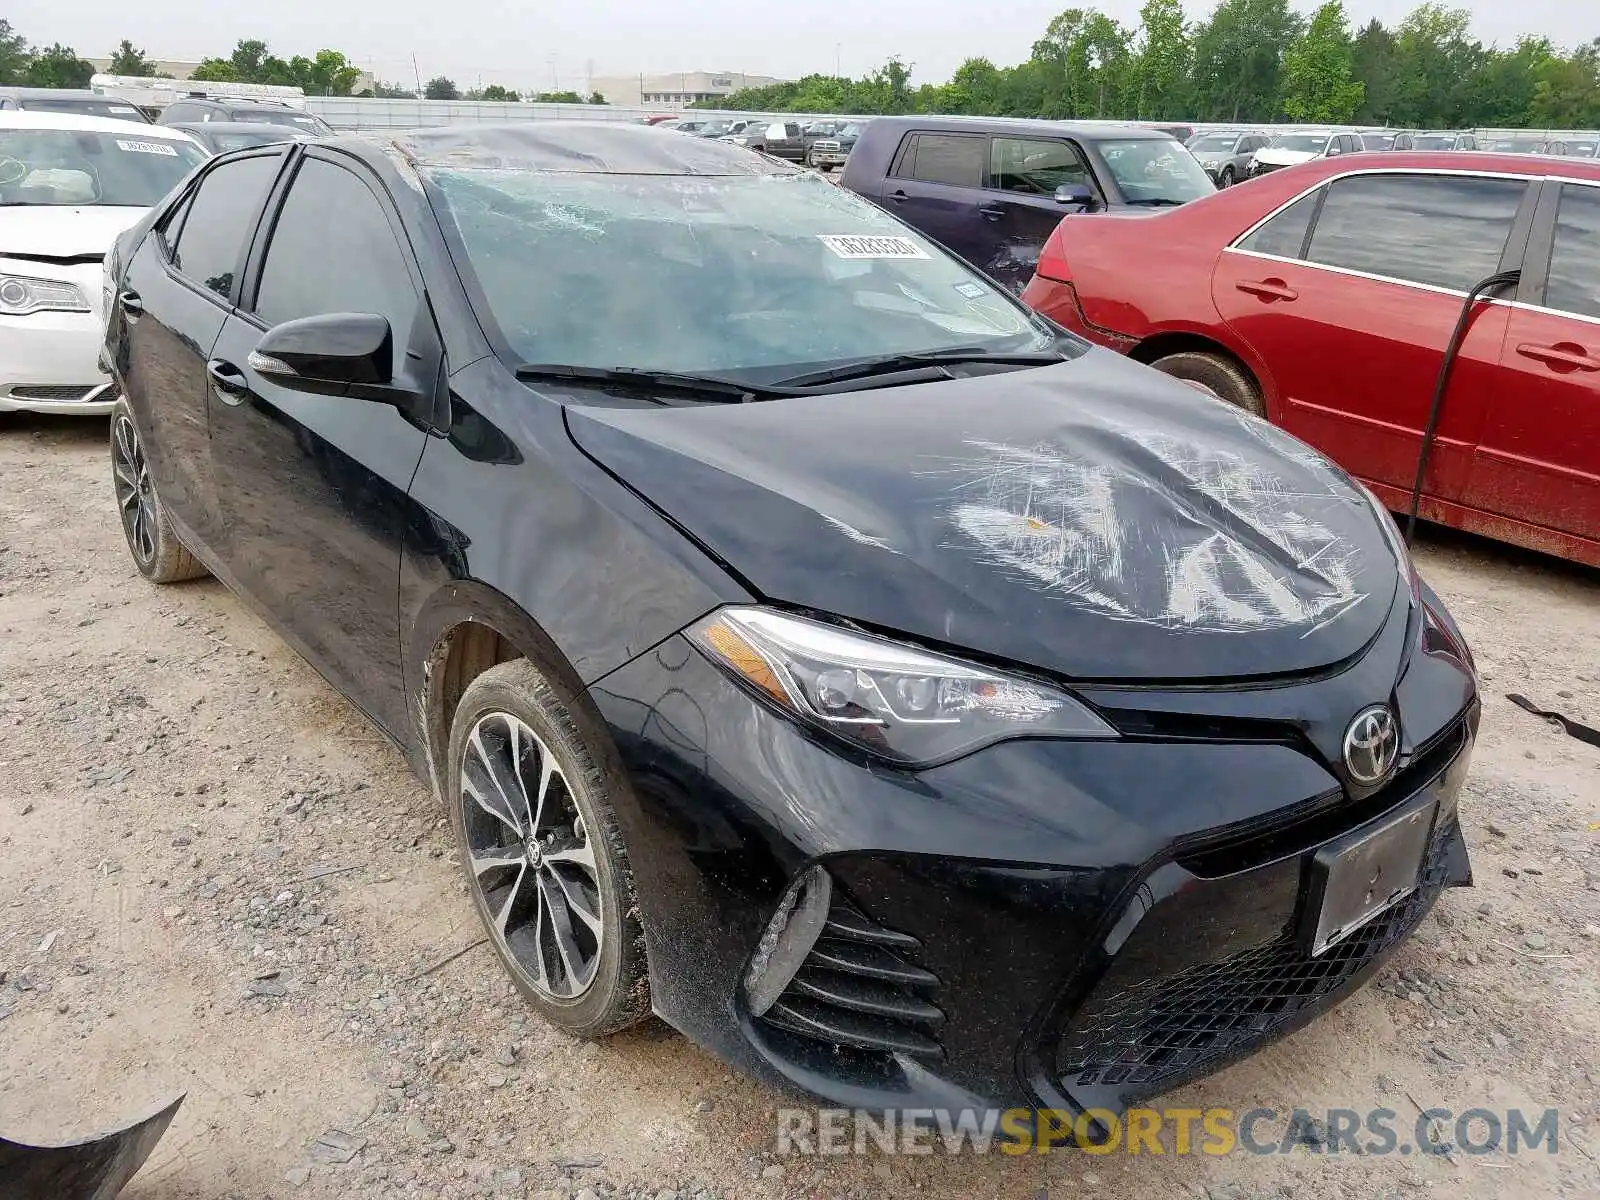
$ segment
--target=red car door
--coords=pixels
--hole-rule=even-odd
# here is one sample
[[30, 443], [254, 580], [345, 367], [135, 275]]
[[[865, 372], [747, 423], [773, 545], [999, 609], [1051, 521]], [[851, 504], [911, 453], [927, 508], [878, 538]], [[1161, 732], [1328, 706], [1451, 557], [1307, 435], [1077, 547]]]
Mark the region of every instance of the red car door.
[[1548, 182], [1528, 250], [1521, 301], [1511, 309], [1501, 361], [1501, 377], [1473, 473], [1470, 503], [1486, 512], [1600, 542], [1600, 182]]
[[[1341, 177], [1295, 202], [1246, 234], [1221, 254], [1213, 280], [1213, 299], [1224, 320], [1266, 363], [1270, 417], [1382, 491], [1386, 502], [1397, 506], [1413, 484], [1436, 376], [1468, 287], [1521, 255], [1506, 248], [1530, 185], [1526, 179], [1451, 173], [1411, 173], [1379, 170]], [[1429, 469], [1426, 493], [1449, 501], [1463, 497], [1494, 387], [1508, 314], [1505, 304], [1478, 306], [1453, 374]]]

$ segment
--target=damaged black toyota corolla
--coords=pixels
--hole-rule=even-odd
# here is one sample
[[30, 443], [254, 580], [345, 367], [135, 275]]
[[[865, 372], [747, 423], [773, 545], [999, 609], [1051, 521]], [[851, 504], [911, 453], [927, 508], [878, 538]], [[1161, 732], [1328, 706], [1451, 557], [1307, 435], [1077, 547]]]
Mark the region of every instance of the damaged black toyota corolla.
[[475, 905], [507, 970], [546, 1019], [579, 1035], [605, 1035], [652, 1011], [743, 1069], [852, 1107], [1120, 1107], [1239, 1058], [1346, 997], [1470, 869], [1455, 810], [1478, 720], [1474, 667], [1456, 626], [1414, 570], [1390, 517], [1345, 473], [1268, 425], [1141, 366], [1063, 335], [894, 218], [808, 174], [733, 147], [632, 128], [559, 123], [269, 147], [215, 158], [119, 248], [107, 350], [125, 397], [112, 421], [114, 486], [134, 560], [157, 583], [214, 572], [391, 736], [449, 809]]

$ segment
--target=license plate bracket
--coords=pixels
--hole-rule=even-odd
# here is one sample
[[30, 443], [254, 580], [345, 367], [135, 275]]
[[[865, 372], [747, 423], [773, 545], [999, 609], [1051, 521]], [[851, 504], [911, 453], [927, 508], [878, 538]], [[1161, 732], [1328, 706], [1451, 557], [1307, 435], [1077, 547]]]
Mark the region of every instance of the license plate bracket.
[[1316, 851], [1310, 864], [1307, 901], [1301, 923], [1301, 941], [1315, 958], [1406, 898], [1419, 886], [1424, 858], [1431, 839], [1438, 807], [1436, 797], [1425, 794], [1375, 825], [1363, 826]]

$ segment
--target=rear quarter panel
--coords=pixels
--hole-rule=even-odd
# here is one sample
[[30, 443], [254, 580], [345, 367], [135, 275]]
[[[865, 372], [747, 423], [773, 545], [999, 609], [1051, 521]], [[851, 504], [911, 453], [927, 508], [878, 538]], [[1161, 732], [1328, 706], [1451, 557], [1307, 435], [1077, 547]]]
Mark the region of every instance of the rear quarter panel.
[[840, 185], [875, 202], [882, 200], [887, 169], [901, 138], [902, 130], [868, 127], [860, 135], [850, 151], [840, 178]]

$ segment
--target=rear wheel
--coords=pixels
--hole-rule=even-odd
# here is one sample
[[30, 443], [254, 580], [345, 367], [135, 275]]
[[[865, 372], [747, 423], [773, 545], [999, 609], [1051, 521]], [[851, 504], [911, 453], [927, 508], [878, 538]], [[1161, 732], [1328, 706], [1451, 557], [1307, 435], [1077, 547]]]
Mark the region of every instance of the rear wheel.
[[1232, 186], [1235, 181], [1234, 167], [1230, 165], [1223, 168], [1219, 175], [1218, 184], [1219, 189]]
[[134, 415], [126, 399], [118, 399], [111, 415], [110, 438], [114, 488], [120, 518], [129, 550], [140, 572], [154, 583], [163, 584], [195, 579], [207, 575], [207, 570], [183, 545], [175, 533], [155, 489]]
[[451, 818], [462, 852], [468, 887], [491, 943], [518, 987], [544, 1018], [575, 1036], [598, 1037], [633, 1025], [650, 1011], [646, 956], [628, 859], [609, 799], [627, 784], [605, 738], [570, 695], [525, 659], [497, 665], [474, 680], [462, 697], [452, 726], [447, 779]]
[[1154, 360], [1150, 365], [1162, 372], [1184, 381], [1218, 398], [1258, 416], [1265, 417], [1265, 407], [1259, 388], [1246, 370], [1237, 362], [1220, 354], [1201, 351], [1180, 351]]

